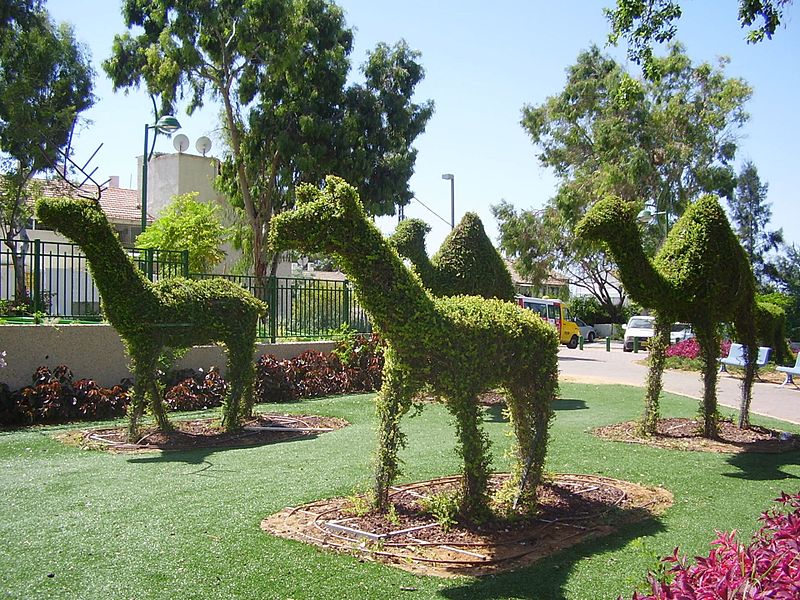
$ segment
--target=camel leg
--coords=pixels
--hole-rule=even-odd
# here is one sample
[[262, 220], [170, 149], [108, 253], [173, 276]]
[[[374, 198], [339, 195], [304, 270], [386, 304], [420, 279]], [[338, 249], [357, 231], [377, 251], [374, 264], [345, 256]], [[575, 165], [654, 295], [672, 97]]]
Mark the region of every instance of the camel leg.
[[151, 401], [150, 407], [158, 427], [160, 431], [169, 431], [173, 429], [172, 425], [167, 416], [164, 404], [159, 386], [153, 371], [151, 371], [148, 384], [149, 386]]
[[717, 384], [717, 360], [719, 356], [719, 338], [714, 324], [708, 324], [702, 325], [696, 324], [696, 332], [703, 364], [704, 394], [701, 407], [702, 416], [704, 420], [703, 431], [704, 437], [712, 439], [718, 437], [718, 425], [719, 415], [717, 408], [716, 388]]
[[555, 378], [548, 378], [547, 381], [509, 386], [506, 396], [509, 413], [516, 441], [510, 484], [514, 498], [513, 507], [521, 506], [528, 510], [534, 509], [536, 502], [536, 491], [542, 479], [548, 440], [549, 423], [553, 416], [552, 401], [556, 394]]
[[756, 338], [755, 321], [755, 316], [750, 310], [750, 314], [737, 315], [735, 326], [737, 336], [746, 349], [747, 363], [745, 367], [744, 377], [741, 386], [741, 395], [740, 412], [738, 426], [742, 429], [747, 429], [750, 427], [749, 416], [749, 411], [752, 394], [752, 388], [756, 373], [756, 363], [758, 356], [758, 347]]
[[645, 409], [642, 420], [639, 424], [639, 433], [644, 436], [651, 436], [656, 433], [657, 425], [660, 416], [659, 411], [660, 396], [663, 386], [663, 373], [666, 356], [666, 350], [669, 344], [669, 336], [671, 320], [659, 315], [655, 319], [654, 330], [655, 334], [649, 344], [649, 366], [646, 387]]
[[133, 443], [137, 441], [140, 435], [141, 421], [144, 411], [146, 399], [146, 389], [144, 384], [145, 378], [143, 373], [144, 367], [144, 361], [138, 359], [133, 356], [132, 363], [134, 374], [134, 384], [131, 398], [128, 410], [128, 429], [127, 436], [128, 442]]
[[256, 344], [257, 320], [254, 320], [249, 330], [251, 334], [246, 341], [242, 343], [242, 370], [244, 374], [242, 392], [243, 399], [241, 403], [241, 413], [243, 420], [252, 417], [255, 400], [254, 390], [255, 378], [255, 364], [253, 360]]
[[393, 362], [388, 355], [384, 368], [382, 387], [376, 399], [376, 405], [378, 420], [378, 447], [376, 459], [376, 470], [374, 494], [374, 506], [381, 511], [388, 509], [388, 490], [399, 473], [397, 453], [405, 444], [405, 437], [399, 429], [399, 421], [403, 414], [408, 411], [413, 395], [417, 390], [414, 386], [410, 385], [402, 373], [392, 367]]
[[489, 445], [488, 439], [480, 427], [481, 413], [480, 406], [477, 401], [477, 394], [467, 392], [461, 395], [449, 398], [448, 403], [451, 411], [456, 418], [456, 425], [459, 442], [458, 453], [464, 459], [462, 492], [460, 512], [464, 517], [479, 517], [488, 511], [487, 491], [490, 457], [488, 453]]
[[230, 384], [230, 388], [223, 409], [223, 428], [227, 431], [238, 429], [241, 425], [244, 409], [246, 409], [248, 416], [252, 409], [252, 400], [247, 399], [242, 406], [241, 399], [243, 394], [248, 393], [251, 389], [254, 371], [252, 361], [252, 346], [248, 347], [247, 343], [237, 342], [226, 343], [228, 352], [227, 374]]

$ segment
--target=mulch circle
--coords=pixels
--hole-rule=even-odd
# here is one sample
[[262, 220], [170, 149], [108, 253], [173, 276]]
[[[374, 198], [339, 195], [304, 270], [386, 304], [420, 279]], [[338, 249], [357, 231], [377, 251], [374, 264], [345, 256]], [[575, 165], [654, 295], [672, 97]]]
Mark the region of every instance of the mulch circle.
[[173, 422], [174, 431], [161, 432], [152, 427], [144, 430], [142, 437], [135, 443], [127, 443], [126, 427], [72, 431], [58, 436], [63, 442], [91, 449], [98, 449], [116, 452], [135, 452], [155, 450], [188, 450], [192, 449], [234, 447], [261, 445], [293, 438], [314, 436], [348, 426], [347, 422], [340, 418], [311, 415], [261, 414], [244, 423], [243, 428], [234, 432], [226, 432], [222, 430], [219, 419], [198, 419]]
[[717, 439], [709, 439], [702, 436], [702, 421], [685, 418], [670, 418], [657, 421], [657, 434], [650, 437], [642, 437], [637, 434], [637, 422], [626, 422], [592, 429], [594, 435], [608, 440], [642, 444], [660, 448], [725, 453], [757, 452], [762, 453], [780, 453], [800, 449], [800, 436], [752, 425], [749, 429], [740, 429], [730, 420], [721, 420], [719, 424], [719, 435]]
[[[485, 575], [519, 568], [590, 538], [608, 535], [624, 524], [644, 521], [663, 513], [673, 502], [672, 494], [664, 489], [639, 486], [632, 483], [598, 476], [559, 474], [540, 487], [538, 512], [533, 516], [516, 514], [509, 519], [496, 519], [479, 525], [459, 523], [446, 530], [421, 506], [420, 501], [432, 495], [457, 492], [461, 477], [450, 477], [395, 486], [391, 489], [390, 502], [394, 508], [386, 514], [364, 511], [367, 501], [362, 497], [336, 498], [288, 508], [263, 520], [262, 529], [268, 533], [355, 555], [364, 560], [381, 561], [412, 572], [443, 577]], [[497, 490], [509, 475], [498, 474], [492, 477], [491, 486]]]

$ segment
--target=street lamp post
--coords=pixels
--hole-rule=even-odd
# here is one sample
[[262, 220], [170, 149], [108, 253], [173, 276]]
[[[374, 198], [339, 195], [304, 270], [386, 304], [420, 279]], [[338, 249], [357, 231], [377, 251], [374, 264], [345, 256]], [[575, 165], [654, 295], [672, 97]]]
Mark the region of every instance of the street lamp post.
[[451, 229], [454, 229], [454, 222], [455, 224], [454, 215], [454, 174], [446, 173], [441, 176], [443, 180], [450, 180], [451, 202]]
[[147, 225], [147, 193], [148, 163], [149, 159], [148, 152], [148, 134], [150, 129], [154, 129], [157, 132], [168, 133], [172, 133], [181, 128], [179, 121], [173, 116], [169, 115], [164, 115], [154, 124], [144, 126], [144, 145], [142, 169], [141, 216], [141, 231], [144, 232]]

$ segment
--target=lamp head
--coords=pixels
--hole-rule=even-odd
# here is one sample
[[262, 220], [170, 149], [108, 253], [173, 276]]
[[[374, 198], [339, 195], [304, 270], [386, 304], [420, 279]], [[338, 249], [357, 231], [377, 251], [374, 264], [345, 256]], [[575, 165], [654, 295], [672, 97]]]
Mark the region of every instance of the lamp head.
[[454, 179], [454, 175], [449, 173], [446, 173], [441, 176], [443, 180], [452, 180]]
[[181, 128], [179, 121], [174, 116], [170, 115], [163, 115], [157, 122], [153, 127], [162, 133], [170, 134], [176, 131]]

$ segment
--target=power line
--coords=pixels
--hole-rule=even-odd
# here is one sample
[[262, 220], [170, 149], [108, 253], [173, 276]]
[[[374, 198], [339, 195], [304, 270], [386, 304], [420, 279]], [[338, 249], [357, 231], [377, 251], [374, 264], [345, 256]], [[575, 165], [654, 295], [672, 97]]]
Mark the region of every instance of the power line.
[[451, 225], [450, 221], [449, 221], [442, 217], [416, 197], [412, 197], [412, 200], [415, 200], [435, 216], [441, 220], [446, 224], [449, 226]]

